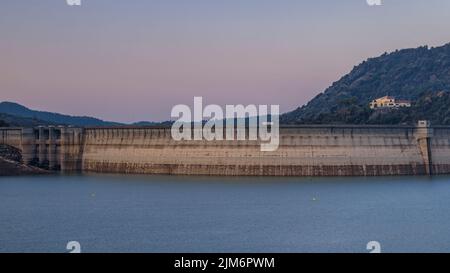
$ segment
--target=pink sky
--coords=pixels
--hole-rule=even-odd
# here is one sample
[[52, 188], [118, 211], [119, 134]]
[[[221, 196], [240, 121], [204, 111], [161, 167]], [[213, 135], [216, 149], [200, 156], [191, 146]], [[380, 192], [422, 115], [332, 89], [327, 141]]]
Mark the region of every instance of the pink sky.
[[216, 1], [194, 0], [187, 1], [163, 0], [158, 1], [84, 0], [82, 7], [68, 7], [61, 1], [47, 1], [34, 6], [27, 1], [5, 0], [0, 11], [0, 100], [14, 101], [32, 108], [76, 115], [87, 115], [109, 120], [128, 122], [144, 120], [167, 120], [174, 105], [181, 103], [192, 105], [194, 96], [203, 96], [206, 104], [280, 104], [282, 112], [292, 110], [308, 101], [365, 59], [396, 49], [425, 45], [436, 46], [450, 42], [448, 27], [450, 23], [450, 1], [442, 0], [385, 1], [382, 7], [370, 7], [362, 0], [337, 1], [327, 0], [302, 1], [280, 0]]

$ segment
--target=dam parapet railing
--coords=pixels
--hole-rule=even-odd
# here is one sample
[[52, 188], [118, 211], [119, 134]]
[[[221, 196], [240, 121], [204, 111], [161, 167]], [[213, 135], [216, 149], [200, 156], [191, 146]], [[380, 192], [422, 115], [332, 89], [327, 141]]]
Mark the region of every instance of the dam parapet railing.
[[9, 145], [20, 149], [24, 163], [42, 168], [66, 173], [75, 172], [97, 172], [120, 173], [197, 175], [240, 175], [273, 176], [357, 176], [450, 174], [450, 126], [431, 126], [427, 121], [422, 121], [416, 126], [352, 125], [280, 125], [280, 145], [278, 150], [273, 152], [262, 152], [259, 148], [259, 141], [242, 140], [236, 141], [224, 140], [208, 141], [204, 140], [188, 141], [176, 141], [172, 139], [170, 126], [152, 126], [90, 127], [42, 126], [34, 128], [0, 128], [0, 144]]

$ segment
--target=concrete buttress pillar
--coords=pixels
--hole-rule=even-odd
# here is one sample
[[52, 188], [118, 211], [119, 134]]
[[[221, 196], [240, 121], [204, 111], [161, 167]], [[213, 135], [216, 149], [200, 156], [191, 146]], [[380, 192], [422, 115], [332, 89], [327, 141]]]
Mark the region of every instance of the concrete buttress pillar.
[[425, 171], [427, 175], [433, 175], [433, 165], [431, 145], [431, 141], [433, 137], [434, 132], [429, 121], [419, 121], [416, 131], [416, 137], [423, 161], [425, 167]]

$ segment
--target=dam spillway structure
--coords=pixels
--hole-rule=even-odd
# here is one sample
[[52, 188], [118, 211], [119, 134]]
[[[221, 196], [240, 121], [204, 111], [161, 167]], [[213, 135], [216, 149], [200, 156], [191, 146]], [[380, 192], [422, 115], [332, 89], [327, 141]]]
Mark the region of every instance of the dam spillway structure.
[[450, 173], [450, 126], [431, 126], [427, 121], [420, 121], [417, 126], [384, 126], [316, 125], [284, 126], [280, 127], [280, 144], [278, 150], [271, 152], [261, 152], [259, 141], [244, 140], [234, 141], [225, 140], [208, 141], [204, 140], [176, 141], [171, 138], [171, 127], [88, 127], [82, 128], [59, 126], [50, 126], [31, 128], [0, 128], [0, 145], [9, 145], [15, 147], [21, 151], [24, 163], [64, 173], [83, 172], [141, 174], [256, 176], [371, 176], [394, 175], [434, 175]]

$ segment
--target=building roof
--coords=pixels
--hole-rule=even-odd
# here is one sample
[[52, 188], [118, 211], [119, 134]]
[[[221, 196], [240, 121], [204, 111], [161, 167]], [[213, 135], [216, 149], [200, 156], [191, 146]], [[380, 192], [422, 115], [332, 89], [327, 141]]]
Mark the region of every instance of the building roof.
[[395, 97], [389, 96], [386, 96], [379, 98], [376, 100], [386, 99], [391, 100], [395, 100]]

